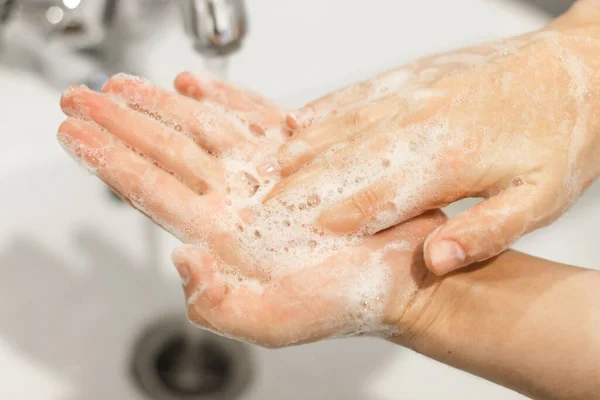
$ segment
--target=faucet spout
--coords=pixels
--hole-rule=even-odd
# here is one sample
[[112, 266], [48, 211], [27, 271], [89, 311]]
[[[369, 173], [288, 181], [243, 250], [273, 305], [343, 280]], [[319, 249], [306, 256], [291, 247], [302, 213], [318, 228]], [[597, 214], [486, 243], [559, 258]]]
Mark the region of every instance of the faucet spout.
[[241, 46], [247, 32], [247, 20], [244, 0], [180, 0], [186, 33], [193, 39], [195, 49], [204, 56], [226, 56], [238, 50]]

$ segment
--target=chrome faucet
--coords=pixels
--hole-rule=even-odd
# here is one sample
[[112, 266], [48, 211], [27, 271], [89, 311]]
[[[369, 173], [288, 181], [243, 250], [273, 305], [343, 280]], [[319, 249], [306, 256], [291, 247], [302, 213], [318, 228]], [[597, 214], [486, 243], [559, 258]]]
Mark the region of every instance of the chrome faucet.
[[238, 50], [241, 46], [247, 31], [247, 19], [243, 0], [180, 0], [185, 30], [192, 39], [195, 49], [200, 53], [206, 56], [219, 56], [228, 55]]
[[[185, 30], [192, 40], [193, 48], [202, 56], [211, 58], [227, 56], [240, 49], [247, 30], [247, 19], [243, 0], [0, 0], [0, 37], [0, 45], [4, 45], [0, 55], [0, 63], [11, 57], [11, 52], [5, 49], [13, 49], [12, 54], [22, 57], [27, 52], [26, 59], [34, 64], [39, 73], [58, 86], [74, 83], [86, 83], [97, 89], [109, 75], [117, 72], [140, 73], [143, 67], [135, 64], [139, 59], [128, 59], [129, 48], [150, 35], [165, 20], [164, 16], [172, 6], [179, 4]], [[17, 32], [10, 35], [11, 28]], [[58, 75], [67, 73], [67, 77]], [[14, 59], [7, 62], [14, 64]]]
[[102, 42], [111, 23], [113, 22], [116, 0], [0, 0], [0, 14], [4, 15], [4, 24], [9, 24], [13, 20], [17, 20], [28, 28], [42, 34], [49, 41], [60, 40], [68, 48], [78, 50], [94, 48]]

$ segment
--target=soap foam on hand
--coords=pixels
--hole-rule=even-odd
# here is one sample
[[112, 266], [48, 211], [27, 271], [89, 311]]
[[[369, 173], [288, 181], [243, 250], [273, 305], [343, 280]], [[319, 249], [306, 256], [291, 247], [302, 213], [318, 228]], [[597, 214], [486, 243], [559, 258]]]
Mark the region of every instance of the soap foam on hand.
[[[369, 172], [351, 168], [342, 176], [327, 175], [265, 205], [263, 200], [280, 179], [271, 169], [262, 175], [257, 166], [274, 162], [276, 152], [286, 136], [279, 126], [264, 126], [259, 136], [251, 126], [254, 122], [240, 119], [238, 114], [208, 100], [195, 101], [159, 90], [143, 80], [121, 75], [109, 80], [102, 95], [80, 87], [65, 92], [62, 102], [63, 109], [70, 117], [61, 128], [59, 140], [75, 158], [81, 161], [117, 192], [155, 221], [193, 247], [178, 252], [173, 261], [197, 266], [195, 272], [185, 277], [189, 316], [204, 327], [232, 336], [268, 345], [263, 337], [251, 337], [263, 333], [258, 326], [246, 333], [231, 330], [225, 313], [213, 316], [209, 326], [205, 323], [207, 315], [218, 310], [202, 308], [206, 302], [225, 292], [234, 302], [235, 294], [245, 293], [238, 303], [227, 305], [232, 316], [249, 309], [253, 296], [259, 296], [265, 302], [279, 290], [287, 289], [272, 299], [283, 315], [295, 316], [294, 321], [276, 321], [282, 329], [277, 345], [285, 345], [311, 339], [371, 332], [390, 334], [395, 327], [383, 324], [384, 314], [390, 304], [404, 298], [397, 290], [413, 293], [418, 285], [409, 269], [417, 240], [407, 232], [382, 238], [370, 238], [363, 232], [338, 236], [319, 228], [316, 222], [325, 205], [340, 198], [341, 193], [356, 190], [357, 185], [370, 183]], [[242, 138], [231, 148], [219, 147], [228, 143], [218, 137]], [[391, 261], [386, 255], [404, 249]], [[400, 273], [403, 284], [400, 290], [395, 282]], [[206, 259], [214, 259], [214, 263], [206, 270]], [[303, 332], [304, 326], [312, 326], [313, 331]], [[266, 312], [264, 308], [257, 308], [256, 313]], [[292, 323], [303, 324], [292, 329]]]
[[[524, 234], [558, 217], [599, 173], [592, 168], [584, 168], [598, 153], [590, 128], [595, 128], [592, 105], [598, 100], [597, 92], [590, 89], [594, 71], [600, 71], [596, 54], [600, 43], [576, 32], [558, 32], [547, 30], [513, 39], [431, 57], [399, 70], [342, 90], [310, 104], [293, 121], [301, 130], [277, 157], [288, 174], [310, 161], [313, 162], [285, 180], [273, 179], [265, 190], [256, 189], [256, 202], [231, 200], [235, 210], [251, 210], [236, 238], [242, 258], [263, 267], [269, 278], [298, 277], [315, 265], [344, 265], [343, 271], [318, 270], [320, 282], [337, 275], [339, 284], [319, 297], [323, 304], [347, 305], [329, 336], [368, 331], [375, 332], [393, 293], [389, 282], [410, 282], [411, 287], [404, 286], [395, 298], [411, 299], [417, 291], [419, 279], [395, 276], [397, 265], [385, 255], [395, 250], [385, 246], [367, 249], [377, 235], [372, 234], [429, 209], [469, 196], [486, 196], [490, 199], [437, 230], [430, 246], [446, 238], [461, 240], [468, 245], [460, 261], [466, 264], [493, 256]], [[334, 234], [321, 228], [323, 220], [336, 230], [344, 221], [347, 234]], [[384, 109], [398, 106], [396, 119], [372, 106], [374, 101]], [[263, 196], [277, 180], [276, 193], [263, 205]], [[354, 250], [362, 247], [372, 258], [362, 258]], [[312, 302], [312, 293], [304, 293], [302, 305]], [[415, 244], [415, 238], [403, 237], [408, 248]], [[264, 282], [262, 296], [267, 296], [269, 284]], [[369, 301], [353, 295], [364, 292]], [[284, 344], [305, 339], [299, 335]]]
[[[173, 196], [157, 194], [160, 175], [147, 173], [143, 180], [143, 193], [133, 201], [136, 206], [187, 242], [199, 245], [221, 261], [220, 268], [237, 277], [231, 284], [246, 284], [256, 288], [262, 286], [254, 280], [232, 272], [237, 265], [226, 266], [231, 254], [220, 254], [213, 244], [215, 238], [224, 238], [231, 243], [225, 249], [236, 254], [235, 261], [246, 263], [270, 278], [281, 278], [311, 267], [362, 245], [370, 235], [391, 225], [401, 211], [411, 206], [410, 199], [420, 197], [419, 186], [436, 166], [435, 154], [439, 152], [441, 140], [447, 129], [445, 121], [433, 119], [430, 124], [408, 127], [405, 132], [417, 139], [408, 143], [392, 144], [378, 149], [376, 158], [368, 146], [363, 150], [364, 157], [346, 161], [346, 169], [341, 173], [327, 168], [313, 180], [297, 187], [273, 201], [263, 204], [263, 199], [281, 179], [277, 176], [262, 177], [256, 167], [273, 159], [285, 136], [278, 127], [258, 128], [252, 122], [241, 120], [239, 115], [207, 100], [200, 100], [204, 110], [175, 118], [166, 111], [180, 100], [147, 94], [148, 81], [120, 74], [112, 80], [132, 82], [133, 88], [126, 93], [109, 94], [113, 100], [201, 144], [223, 134], [218, 126], [226, 126], [242, 135], [246, 144], [251, 143], [256, 151], [248, 153], [247, 146], [234, 147], [218, 154], [211, 149], [207, 151], [217, 157], [223, 172], [218, 185], [198, 192], [219, 192], [220, 200], [211, 202], [217, 206], [208, 212], [202, 204], [191, 206]], [[391, 208], [352, 234], [338, 235], [322, 229], [316, 221], [326, 208], [380, 181], [389, 174], [407, 178], [405, 189], [390, 201]], [[372, 252], [371, 259], [360, 261], [369, 276], [357, 275], [346, 283], [346, 294], [351, 313], [361, 317], [343, 329], [347, 332], [373, 330], [381, 330], [374, 321], [382, 321], [382, 309], [361, 307], [361, 301], [350, 300], [354, 293], [362, 293], [370, 299], [379, 298], [384, 305], [390, 289], [385, 286], [393, 272], [383, 256], [390, 248], [385, 248]], [[433, 72], [424, 77], [409, 68], [382, 75], [372, 82], [368, 82], [353, 95], [359, 101], [373, 102], [393, 93], [403, 93], [414, 101], [421, 101], [441, 93], [419, 89], [427, 78], [433, 79]], [[155, 215], [148, 199], [158, 197], [182, 214], [190, 214], [183, 224], [174, 223]], [[194, 169], [199, 164], [189, 146], [190, 151], [176, 155], [187, 169]], [[356, 105], [343, 99], [345, 108], [333, 102], [329, 112], [343, 112]], [[74, 115], [90, 120], [89, 111], [79, 104]], [[186, 127], [201, 126], [201, 140]], [[326, 157], [343, 154], [344, 147], [339, 147]], [[408, 166], [412, 173], [407, 177], [405, 172]], [[302, 141], [295, 141], [295, 146], [301, 146]], [[197, 92], [188, 90], [193, 96]], [[298, 152], [307, 150], [299, 147]]]
[[[232, 194], [228, 197], [233, 213], [240, 215], [242, 209], [251, 217], [238, 220], [233, 241], [245, 262], [262, 271], [271, 279], [279, 279], [311, 269], [316, 265], [323, 264], [340, 254], [353, 253], [353, 249], [360, 248], [371, 233], [364, 230], [347, 235], [339, 235], [326, 231], [318, 226], [317, 221], [326, 204], [339, 201], [343, 194], [359, 190], [377, 178], [381, 165], [373, 165], [369, 169], [349, 168], [345, 176], [322, 175], [318, 180], [299, 187], [274, 201], [263, 204], [262, 200], [279, 181], [279, 177], [270, 178], [268, 184], [262, 184], [253, 196], [248, 197]], [[345, 275], [333, 296], [337, 302], [343, 301], [345, 311], [343, 321], [330, 336], [349, 336], [361, 333], [370, 333], [382, 335], [397, 334], [396, 327], [383, 324], [383, 317], [392, 292], [395, 272], [386, 257], [391, 251], [412, 251], [410, 241], [394, 241], [374, 251], [365, 251], [363, 256], [354, 255], [352, 259], [343, 259], [347, 264], [338, 268], [353, 272]], [[403, 278], [405, 293], [399, 296], [406, 306], [421, 284], [407, 273]], [[254, 171], [252, 164], [246, 164], [238, 157], [223, 157], [227, 170], [244, 171]], [[240, 284], [248, 284], [261, 292], [265, 289], [253, 279], [241, 278]], [[225, 230], [231, 227], [224, 219], [221, 229]], [[327, 279], [327, 276], [315, 276], [314, 280]], [[320, 274], [329, 274], [325, 269]]]

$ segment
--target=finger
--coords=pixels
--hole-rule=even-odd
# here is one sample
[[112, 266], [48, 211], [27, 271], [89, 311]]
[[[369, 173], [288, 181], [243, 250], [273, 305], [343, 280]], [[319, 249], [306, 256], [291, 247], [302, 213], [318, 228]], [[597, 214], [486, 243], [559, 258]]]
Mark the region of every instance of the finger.
[[[281, 347], [298, 341], [298, 333], [306, 329], [301, 325], [305, 320], [306, 312], [297, 306], [291, 305], [288, 296], [279, 286], [267, 284], [263, 286], [257, 282], [226, 273], [226, 269], [218, 264], [214, 257], [195, 247], [185, 246], [177, 249], [173, 252], [172, 259], [185, 283], [184, 288], [186, 299], [188, 316], [191, 321], [203, 328], [216, 331], [216, 333], [267, 347]], [[292, 314], [295, 307], [298, 311], [295, 316]]]
[[327, 171], [327, 167], [325, 163], [320, 160], [318, 160], [302, 169], [296, 173], [291, 175], [277, 183], [269, 193], [265, 197], [263, 200], [264, 204], [276, 198], [285, 196], [288, 192], [305, 190], [312, 184], [317, 185]]
[[210, 188], [217, 190], [221, 189], [224, 174], [223, 169], [218, 160], [208, 154], [191, 140], [181, 135], [175, 130], [169, 128], [142, 114], [136, 112], [111, 100], [106, 96], [82, 87], [68, 89], [62, 96], [61, 105], [66, 114], [70, 116], [87, 118], [92, 120], [107, 130], [108, 132], [156, 162], [166, 170], [176, 174], [192, 189], [201, 193]]
[[181, 277], [184, 294], [188, 303], [197, 303], [208, 309], [212, 308], [220, 303], [223, 299], [226, 293], [227, 289], [224, 285], [213, 285], [216, 273], [219, 269], [216, 259], [205, 250], [200, 247], [192, 245], [185, 245], [177, 248], [171, 253], [171, 259]]
[[518, 187], [512, 187], [480, 203], [459, 215], [451, 219], [429, 237], [426, 243], [426, 261], [429, 269], [437, 275], [443, 275], [460, 268], [492, 257], [507, 249], [512, 243], [523, 235], [539, 227], [548, 222], [547, 214], [552, 208], [553, 199], [544, 192], [553, 192], [542, 190], [538, 187], [526, 185]]
[[221, 81], [207, 74], [193, 74], [188, 72], [184, 72], [177, 76], [174, 83], [176, 89], [179, 93], [197, 100], [208, 99], [220, 104], [233, 111], [249, 123], [250, 128], [254, 133], [259, 135], [264, 134], [265, 130], [272, 128], [280, 127], [281, 124], [285, 117], [286, 113], [282, 108], [263, 97], [249, 90], [237, 87], [233, 84]]
[[[409, 131], [401, 132], [392, 134], [381, 132], [366, 136], [362, 136], [347, 146], [336, 151], [327, 157], [320, 158], [277, 183], [264, 201], [269, 201], [276, 197], [284, 196], [288, 193], [309, 186], [308, 190], [318, 190], [322, 187], [329, 192], [324, 194], [322, 204], [329, 207], [339, 202], [339, 210], [354, 210], [374, 196], [378, 207], [398, 195], [403, 195], [410, 199], [401, 199], [405, 202], [414, 198], [425, 190], [435, 188], [434, 181], [442, 181], [445, 186], [452, 186], [450, 181], [443, 181], [460, 169], [463, 163], [454, 159], [454, 152], [446, 151], [443, 158], [435, 154], [445, 150], [433, 143], [436, 139], [417, 137]], [[364, 200], [356, 201], [349, 199], [357, 194]], [[338, 185], [337, 191], [330, 192], [332, 184]]]
[[329, 149], [337, 145], [347, 143], [362, 134], [366, 134], [370, 130], [375, 130], [377, 125], [384, 120], [386, 121], [396, 115], [402, 115], [402, 111], [407, 109], [408, 105], [405, 101], [398, 99], [389, 101], [372, 103], [349, 111], [345, 114], [330, 118], [320, 123], [316, 123], [296, 133], [292, 139], [281, 147], [278, 153], [278, 160], [283, 176], [287, 176]]
[[187, 246], [177, 249], [173, 254], [173, 260], [182, 278], [188, 306], [188, 315], [191, 320], [208, 329], [213, 329], [222, 334], [269, 347], [277, 347], [313, 341], [328, 337], [368, 332], [385, 324], [393, 326], [408, 304], [424, 277], [425, 265], [412, 265], [423, 241], [428, 234], [443, 221], [442, 213], [430, 213], [400, 226], [370, 238], [360, 247], [333, 255], [324, 262], [295, 270], [290, 274], [266, 283], [248, 282], [234, 275], [226, 274], [224, 267], [218, 264], [214, 258], [196, 247]]
[[318, 218], [317, 224], [328, 231], [339, 234], [345, 234], [362, 231], [372, 234], [402, 222], [419, 215], [426, 211], [442, 207], [460, 198], [469, 196], [464, 192], [448, 191], [435, 180], [430, 179], [424, 180], [411, 176], [410, 172], [406, 172], [388, 176], [357, 191], [353, 194], [324, 210]]
[[[214, 330], [220, 334], [266, 347], [274, 348], [318, 340], [355, 329], [356, 320], [349, 309], [363, 309], [355, 298], [361, 298], [352, 289], [353, 284], [358, 285], [360, 278], [352, 275], [360, 269], [347, 263], [343, 265], [333, 263], [326, 269], [321, 266], [305, 268], [306, 270], [289, 275], [272, 283], [261, 283], [226, 274], [226, 267], [218, 265], [214, 258], [198, 249], [187, 246], [176, 250], [173, 254], [173, 260], [180, 270], [188, 269], [190, 278], [185, 288], [189, 319], [204, 328]], [[360, 262], [361, 257], [358, 255], [350, 259], [355, 262]], [[344, 279], [344, 274], [350, 274], [354, 280]], [[368, 258], [366, 251], [362, 253], [362, 259]]]
[[288, 125], [293, 129], [306, 127], [330, 117], [343, 113], [348, 108], [356, 104], [365, 102], [375, 87], [374, 83], [369, 81], [363, 81], [328, 94], [318, 99], [308, 103], [290, 116], [287, 120]]
[[[361, 190], [357, 193], [324, 211], [318, 219], [318, 225], [329, 231], [340, 234], [355, 232], [364, 227], [369, 223], [374, 224], [378, 216], [386, 214], [386, 211], [396, 214], [393, 221], [385, 221], [385, 225], [381, 227], [382, 229], [392, 225], [398, 218], [405, 218], [397, 215], [394, 203], [396, 195], [396, 189], [394, 184], [387, 180], [383, 180], [367, 187]], [[422, 209], [413, 209], [412, 214], [417, 216]], [[408, 214], [406, 219], [413, 215]]]
[[[346, 197], [349, 190], [353, 189], [353, 183], [341, 177], [351, 178], [357, 182], [361, 179], [357, 174], [369, 164], [372, 159], [385, 159], [381, 154], [385, 147], [390, 144], [390, 139], [384, 135], [377, 135], [372, 137], [362, 137], [348, 146], [334, 153], [330, 157], [317, 159], [313, 163], [286, 177], [275, 185], [271, 191], [262, 201], [267, 202], [288, 192], [300, 190], [314, 190], [309, 187], [330, 186], [331, 182], [336, 182], [340, 185], [338, 189], [340, 197], [346, 189]], [[377, 170], [381, 170], [383, 165], [379, 164]], [[331, 201], [332, 196], [327, 196]], [[333, 198], [337, 197], [334, 192]]]
[[91, 123], [69, 118], [59, 127], [58, 138], [59, 142], [72, 157], [82, 162], [103, 181], [136, 208], [146, 214], [155, 222], [182, 240], [189, 241], [198, 237], [197, 226], [209, 223], [200, 219], [196, 222], [197, 209], [201, 207], [204, 215], [210, 215], [213, 208], [210, 202], [199, 196], [171, 175], [151, 163], [128, 148], [102, 129]]
[[311, 125], [325, 119], [341, 114], [358, 105], [381, 98], [395, 92], [408, 83], [413, 75], [412, 71], [405, 69], [398, 69], [385, 72], [370, 80], [364, 81], [333, 92], [307, 104], [292, 115], [287, 120], [289, 127], [294, 130]]
[[135, 110], [149, 115], [162, 123], [187, 133], [201, 146], [210, 153], [219, 154], [234, 147], [248, 153], [252, 147], [249, 136], [243, 134], [246, 129], [235, 115], [228, 113], [222, 108], [210, 102], [198, 102], [187, 97], [162, 90], [141, 79], [124, 75], [117, 75], [106, 82], [102, 91], [117, 96]]

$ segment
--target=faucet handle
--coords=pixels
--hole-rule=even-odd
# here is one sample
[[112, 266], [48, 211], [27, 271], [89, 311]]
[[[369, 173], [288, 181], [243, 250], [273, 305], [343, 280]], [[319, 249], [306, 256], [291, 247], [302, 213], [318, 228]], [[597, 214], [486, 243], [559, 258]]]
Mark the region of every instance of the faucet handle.
[[208, 56], [229, 55], [240, 48], [247, 31], [247, 21], [244, 0], [180, 0], [186, 32], [192, 37], [196, 50]]
[[[58, 4], [53, 6], [46, 11], [47, 20], [53, 25], [51, 31], [50, 40], [59, 40], [69, 48], [77, 50], [94, 48], [103, 42], [114, 16], [117, 0], [60, 0]], [[51, 21], [49, 11], [51, 8], [57, 15], [56, 19]]]
[[114, 16], [114, 11], [119, 0], [0, 0], [0, 27], [13, 20], [26, 25], [32, 30], [36, 32], [49, 42], [58, 41], [73, 50], [81, 50], [94, 48], [103, 41]]

